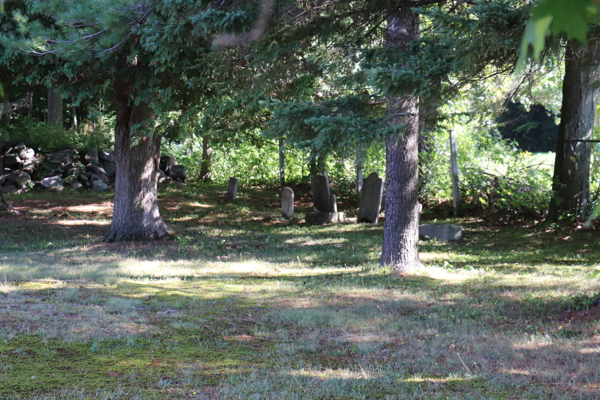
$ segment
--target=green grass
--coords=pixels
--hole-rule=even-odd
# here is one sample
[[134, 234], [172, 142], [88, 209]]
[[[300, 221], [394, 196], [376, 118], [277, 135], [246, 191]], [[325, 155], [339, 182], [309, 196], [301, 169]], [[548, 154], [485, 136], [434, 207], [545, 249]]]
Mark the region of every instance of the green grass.
[[[597, 231], [532, 223], [500, 227], [475, 219], [452, 220], [465, 227], [465, 241], [452, 244], [421, 242], [422, 269], [403, 277], [378, 266], [383, 226], [347, 224], [306, 227], [301, 216], [311, 208], [299, 192], [298, 218], [290, 222], [280, 218], [276, 190], [241, 189], [236, 203], [225, 203], [223, 186], [169, 187], [160, 193], [162, 213], [175, 237], [154, 243], [102, 243], [110, 222], [110, 194], [72, 195], [40, 193], [6, 197], [27, 215], [0, 214], [0, 374], [0, 399], [503, 399], [592, 399], [600, 396], [600, 335], [599, 308], [588, 308], [600, 289], [600, 241]], [[352, 216], [354, 203], [350, 198], [341, 208]]]

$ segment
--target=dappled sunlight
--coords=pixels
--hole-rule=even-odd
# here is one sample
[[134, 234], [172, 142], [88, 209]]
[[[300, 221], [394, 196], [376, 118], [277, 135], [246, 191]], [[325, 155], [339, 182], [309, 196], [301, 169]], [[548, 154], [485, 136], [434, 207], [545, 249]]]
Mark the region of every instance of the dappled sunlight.
[[381, 377], [382, 373], [376, 373], [373, 371], [366, 371], [361, 368], [360, 370], [356, 371], [348, 369], [326, 369], [322, 370], [316, 369], [308, 369], [294, 370], [284, 373], [293, 377], [306, 377], [320, 379], [356, 380], [363, 379], [376, 379]]
[[110, 220], [99, 220], [101, 221], [95, 220], [58, 220], [54, 222], [51, 223], [58, 225], [71, 226], [87, 226], [91, 225], [102, 226], [108, 226], [112, 223], [111, 222]]
[[[112, 210], [113, 205], [112, 202], [101, 202], [103, 203], [98, 203], [82, 205], [77, 205], [64, 207], [64, 210], [71, 212], [92, 213], [101, 213], [113, 211]], [[57, 210], [52, 209], [55, 211]]]

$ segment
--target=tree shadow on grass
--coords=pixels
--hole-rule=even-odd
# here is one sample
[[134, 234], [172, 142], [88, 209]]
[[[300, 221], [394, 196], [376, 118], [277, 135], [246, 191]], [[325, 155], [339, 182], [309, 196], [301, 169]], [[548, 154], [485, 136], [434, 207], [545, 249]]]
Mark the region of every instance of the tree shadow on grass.
[[[192, 391], [210, 398], [340, 398], [437, 398], [555, 398], [590, 395], [599, 381], [593, 356], [600, 342], [592, 336], [589, 324], [568, 323], [543, 315], [517, 296], [507, 297], [492, 286], [465, 293], [466, 286], [428, 277], [394, 278], [388, 275], [365, 280], [363, 276], [337, 273], [311, 277], [301, 276], [237, 276], [222, 274], [160, 282], [129, 281], [107, 287], [90, 282], [64, 288], [18, 287], [0, 301], [19, 306], [6, 308], [16, 328], [11, 338], [0, 342], [0, 360], [8, 367], [0, 371], [0, 376], [13, 383], [0, 391], [3, 396], [45, 394], [74, 385], [91, 393], [100, 388], [141, 388], [151, 394], [191, 395]], [[137, 327], [124, 333], [111, 332], [112, 325]], [[101, 330], [103, 320], [105, 333], [90, 337], [83, 333], [92, 328]], [[56, 325], [55, 338], [43, 338]], [[568, 337], [560, 332], [566, 329], [574, 333]], [[559, 306], [548, 300], [547, 308]], [[36, 376], [36, 385], [31, 384], [31, 376]]]

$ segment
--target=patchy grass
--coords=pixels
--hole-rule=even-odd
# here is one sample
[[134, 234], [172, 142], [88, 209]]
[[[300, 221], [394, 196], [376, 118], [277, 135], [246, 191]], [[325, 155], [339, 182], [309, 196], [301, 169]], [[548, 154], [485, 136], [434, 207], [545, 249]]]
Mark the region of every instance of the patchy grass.
[[[154, 243], [102, 243], [110, 224], [111, 194], [62, 194], [40, 193], [6, 197], [25, 214], [0, 213], [0, 399], [543, 399], [591, 399], [600, 397], [600, 309], [592, 305], [600, 289], [600, 241], [597, 231], [574, 227], [543, 226], [534, 222], [505, 226], [474, 219], [454, 220], [466, 227], [465, 241], [452, 244], [421, 242], [422, 269], [402, 277], [378, 265], [383, 226], [347, 224], [313, 227], [303, 224], [303, 213], [311, 211], [304, 192], [297, 193], [300, 206], [297, 220], [281, 220], [276, 190], [241, 189], [236, 203], [225, 203], [223, 186], [170, 187], [161, 192], [161, 209], [174, 238]], [[349, 198], [342, 207], [352, 216], [356, 202]]]

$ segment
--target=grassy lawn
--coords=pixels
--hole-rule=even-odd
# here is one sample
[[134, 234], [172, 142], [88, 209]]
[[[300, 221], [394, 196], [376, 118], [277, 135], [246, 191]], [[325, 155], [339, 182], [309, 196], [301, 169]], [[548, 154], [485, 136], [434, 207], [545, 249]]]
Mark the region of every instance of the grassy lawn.
[[[465, 240], [455, 244], [421, 242], [422, 269], [402, 277], [378, 266], [383, 226], [349, 224], [309, 227], [301, 218], [311, 205], [301, 200], [296, 221], [281, 220], [277, 191], [241, 189], [236, 203], [226, 203], [224, 186], [177, 187], [161, 190], [161, 211], [175, 238], [152, 243], [102, 243], [109, 229], [112, 194], [46, 193], [6, 196], [9, 202], [27, 214], [0, 214], [0, 399], [600, 399], [600, 308], [588, 306], [600, 290], [600, 236], [597, 231], [574, 227], [563, 228], [529, 221], [513, 225], [491, 225], [477, 219], [458, 220], [465, 228]], [[340, 208], [352, 214], [356, 202], [342, 199]]]

